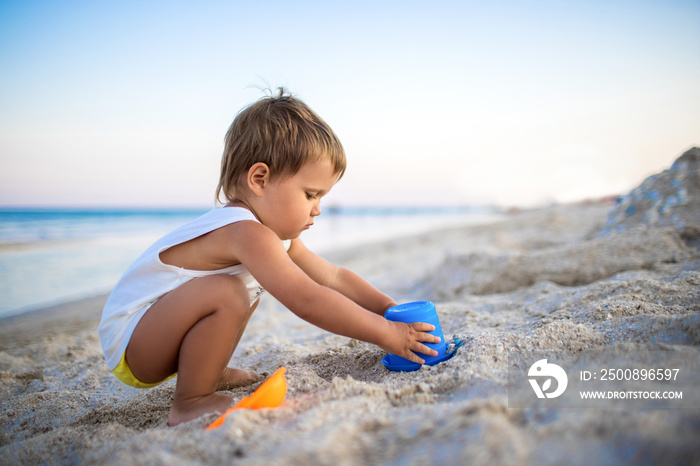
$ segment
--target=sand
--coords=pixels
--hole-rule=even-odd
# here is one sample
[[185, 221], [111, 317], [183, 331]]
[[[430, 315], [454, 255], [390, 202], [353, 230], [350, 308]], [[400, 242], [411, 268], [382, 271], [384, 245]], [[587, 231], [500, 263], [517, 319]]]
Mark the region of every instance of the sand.
[[[401, 302], [426, 299], [435, 301], [446, 337], [460, 336], [466, 343], [450, 361], [412, 373], [389, 372], [382, 364], [383, 351], [371, 345], [330, 334], [305, 323], [267, 296], [254, 316], [231, 364], [269, 373], [285, 365], [290, 392], [279, 409], [235, 412], [218, 431], [204, 431], [214, 414], [171, 428], [166, 423], [175, 381], [146, 391], [123, 386], [109, 373], [101, 355], [96, 329], [104, 297], [98, 297], [0, 321], [0, 464], [334, 464], [700, 464], [700, 403], [696, 403], [700, 378], [700, 150], [685, 154], [677, 163], [616, 202], [593, 202], [514, 213], [497, 223], [444, 230], [326, 255], [331, 260], [354, 270]], [[679, 357], [686, 376], [672, 388], [685, 392], [685, 409], [661, 408], [651, 400], [639, 403], [613, 402], [596, 409], [567, 404], [553, 408], [542, 404], [518, 409], [509, 407], [508, 372], [525, 364], [524, 355], [537, 350], [582, 368], [596, 350], [621, 363], [637, 361], [648, 352], [664, 351]], [[237, 400], [250, 394], [257, 385], [227, 391]]]

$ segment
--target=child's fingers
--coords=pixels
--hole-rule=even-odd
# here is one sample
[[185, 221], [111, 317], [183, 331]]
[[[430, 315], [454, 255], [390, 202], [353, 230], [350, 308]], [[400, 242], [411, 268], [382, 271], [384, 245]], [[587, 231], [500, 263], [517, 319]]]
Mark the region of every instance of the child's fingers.
[[428, 332], [435, 330], [435, 326], [428, 323], [418, 322], [413, 323], [409, 324], [413, 329], [420, 332], [416, 340], [431, 343], [438, 343], [441, 341], [440, 337], [427, 333]]
[[396, 351], [396, 349], [387, 348], [389, 352], [418, 364], [424, 364], [425, 360], [420, 357], [417, 353], [434, 357], [438, 356], [438, 351], [430, 348], [421, 342], [430, 343], [438, 343], [442, 340], [439, 337], [426, 332], [435, 330], [435, 326], [429, 323], [417, 322], [407, 324], [403, 323], [398, 323], [392, 322], [397, 328], [410, 329], [409, 332], [404, 334], [405, 342], [409, 347], [404, 346], [402, 350]]
[[419, 341], [431, 343], [438, 343], [441, 341], [440, 337], [427, 333], [419, 333], [418, 336], [421, 337], [416, 339]]
[[435, 350], [430, 348], [422, 343], [417, 342], [412, 345], [411, 350], [414, 351], [431, 356], [436, 357], [439, 353]]
[[407, 325], [411, 326], [411, 327], [415, 330], [422, 332], [428, 332], [433, 331], [435, 330], [435, 326], [431, 324], [422, 322], [414, 322]]
[[411, 351], [409, 351], [405, 354], [398, 355], [400, 356], [415, 363], [421, 364], [421, 365], [425, 363], [425, 360], [421, 359], [417, 354]]
[[400, 354], [400, 356], [411, 361], [423, 365], [425, 362], [425, 360], [415, 353], [421, 353], [430, 356], [434, 357], [438, 355], [438, 352], [418, 342], [416, 342], [411, 346], [411, 350], [406, 352], [405, 354]]

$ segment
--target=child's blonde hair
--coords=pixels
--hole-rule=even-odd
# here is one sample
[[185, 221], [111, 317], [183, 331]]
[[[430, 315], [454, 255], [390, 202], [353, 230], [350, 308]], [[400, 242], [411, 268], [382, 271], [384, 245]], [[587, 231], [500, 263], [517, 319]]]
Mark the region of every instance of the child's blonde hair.
[[284, 88], [280, 88], [277, 96], [266, 96], [240, 111], [226, 133], [224, 151], [222, 157], [220, 179], [215, 193], [218, 202], [222, 193], [227, 202], [232, 202], [236, 195], [237, 187], [242, 178], [255, 163], [262, 162], [269, 166], [271, 179], [295, 175], [304, 164], [321, 160], [326, 158], [331, 161], [334, 172], [340, 180], [346, 169], [346, 159], [344, 150], [338, 138], [329, 126], [303, 102], [287, 93]]

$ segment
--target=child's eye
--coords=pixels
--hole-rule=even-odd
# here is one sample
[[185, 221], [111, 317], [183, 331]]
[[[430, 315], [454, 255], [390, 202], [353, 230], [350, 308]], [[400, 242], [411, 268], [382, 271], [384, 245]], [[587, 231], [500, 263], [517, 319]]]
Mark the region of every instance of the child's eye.
[[311, 193], [306, 193], [307, 200], [308, 199], [316, 199], [316, 195]]

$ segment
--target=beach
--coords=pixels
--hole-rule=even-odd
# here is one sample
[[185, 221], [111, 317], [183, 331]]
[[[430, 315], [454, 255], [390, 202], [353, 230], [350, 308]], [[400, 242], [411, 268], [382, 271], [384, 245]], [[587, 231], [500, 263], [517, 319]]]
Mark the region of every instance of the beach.
[[[444, 229], [325, 253], [326, 259], [351, 269], [400, 302], [429, 300], [435, 303], [446, 339], [460, 338], [464, 344], [451, 360], [413, 372], [391, 372], [381, 363], [385, 353], [376, 346], [332, 334], [305, 323], [266, 294], [252, 318], [230, 364], [268, 375], [285, 366], [289, 393], [277, 409], [235, 411], [218, 430], [204, 431], [214, 414], [170, 428], [166, 423], [175, 384], [174, 379], [150, 390], [136, 390], [119, 383], [104, 363], [96, 330], [105, 295], [0, 320], [0, 464], [324, 464], [700, 464], [700, 150], [692, 149], [665, 171], [640, 183], [639, 187], [616, 200], [588, 202], [512, 212], [497, 222]], [[598, 383], [604, 370], [679, 370], [670, 377], [625, 379], [606, 382], [605, 391], [682, 393], [682, 400], [661, 400], [643, 397], [600, 400], [594, 406], [574, 397], [596, 366]], [[513, 386], [513, 376], [531, 367], [534, 353], [568, 370], [567, 394], [555, 400], [528, 398]], [[226, 391], [236, 401], [251, 394], [258, 384]]]

